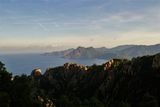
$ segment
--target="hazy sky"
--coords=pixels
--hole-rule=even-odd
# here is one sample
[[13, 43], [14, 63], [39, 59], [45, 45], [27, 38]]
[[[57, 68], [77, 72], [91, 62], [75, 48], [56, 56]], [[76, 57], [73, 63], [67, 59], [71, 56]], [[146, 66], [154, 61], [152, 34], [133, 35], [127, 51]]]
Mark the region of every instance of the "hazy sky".
[[22, 51], [41, 50], [48, 51], [54, 49], [58, 50], [71, 47], [82, 46], [90, 46], [99, 47], [103, 46], [107, 47], [111, 47], [124, 44], [155, 44], [160, 43], [160, 0], [0, 0], [0, 51]]

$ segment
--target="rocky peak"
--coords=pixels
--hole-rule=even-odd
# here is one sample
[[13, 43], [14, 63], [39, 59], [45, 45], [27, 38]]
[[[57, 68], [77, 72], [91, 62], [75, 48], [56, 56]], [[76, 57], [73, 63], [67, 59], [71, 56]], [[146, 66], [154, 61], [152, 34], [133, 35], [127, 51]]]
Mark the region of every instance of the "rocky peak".
[[73, 69], [78, 69], [86, 71], [87, 69], [87, 67], [86, 66], [74, 63], [65, 63], [64, 66], [64, 68], [68, 70]]
[[76, 48], [78, 49], [83, 49], [85, 48], [80, 46], [78, 47]]
[[125, 59], [121, 60], [123, 59], [113, 59], [111, 60], [110, 60], [103, 65], [104, 66], [104, 70], [107, 70], [113, 67], [114, 67], [118, 66], [121, 62], [128, 61]]
[[107, 69], [111, 68], [111, 67], [114, 62], [113, 58], [112, 60], [110, 60], [104, 64], [104, 70], [108, 70]]
[[95, 50], [95, 48], [91, 47], [87, 47], [87, 48], [79, 46], [76, 50], [80, 51], [87, 50], [85, 51], [90, 50]]

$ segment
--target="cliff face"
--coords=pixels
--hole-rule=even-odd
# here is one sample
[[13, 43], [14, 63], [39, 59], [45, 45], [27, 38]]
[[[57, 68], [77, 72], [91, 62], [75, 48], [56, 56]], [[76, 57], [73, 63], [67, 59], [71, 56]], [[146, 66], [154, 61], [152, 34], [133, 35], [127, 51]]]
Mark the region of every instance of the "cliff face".
[[[94, 97], [98, 101], [105, 105], [108, 105], [108, 107], [114, 107], [122, 103], [127, 104], [134, 107], [140, 107], [143, 105], [145, 106], [150, 104], [155, 105], [159, 104], [160, 100], [160, 85], [159, 87], [160, 79], [160, 54], [152, 56], [147, 56], [135, 58], [130, 61], [129, 60], [125, 60], [113, 59], [102, 65], [95, 65], [87, 67], [82, 65], [67, 63], [62, 66], [55, 68], [48, 69], [41, 79], [41, 85], [42, 89], [46, 90], [46, 91], [51, 98], [55, 98], [57, 101], [57, 105], [59, 105], [58, 101], [60, 101], [61, 97], [64, 96], [68, 99], [68, 103], [70, 100], [75, 107], [76, 103], [74, 97], [80, 101], [78, 105], [83, 104], [85, 100], [89, 99]], [[148, 101], [145, 99], [151, 99]]]

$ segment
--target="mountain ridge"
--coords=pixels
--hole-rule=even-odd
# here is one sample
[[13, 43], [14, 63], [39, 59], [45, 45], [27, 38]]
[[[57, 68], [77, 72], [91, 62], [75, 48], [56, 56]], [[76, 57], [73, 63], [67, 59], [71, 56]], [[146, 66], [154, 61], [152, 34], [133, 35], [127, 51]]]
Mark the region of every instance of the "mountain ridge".
[[130, 59], [134, 57], [142, 56], [147, 55], [152, 55], [160, 52], [160, 44], [157, 44], [153, 45], [122, 45], [111, 48], [102, 47], [98, 48], [90, 47], [84, 47], [80, 46], [75, 49], [73, 49], [73, 48], [61, 51], [46, 53], [43, 55], [52, 55], [59, 56], [64, 58], [75, 59], [93, 59], [95, 58], [104, 59], [121, 58], [125, 58]]

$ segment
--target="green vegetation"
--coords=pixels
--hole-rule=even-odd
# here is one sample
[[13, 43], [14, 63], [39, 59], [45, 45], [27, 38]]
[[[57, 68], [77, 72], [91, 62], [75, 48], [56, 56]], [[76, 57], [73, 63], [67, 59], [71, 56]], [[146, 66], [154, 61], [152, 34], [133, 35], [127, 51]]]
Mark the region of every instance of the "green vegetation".
[[131, 60], [125, 60], [115, 59], [111, 61], [113, 63], [105, 63], [107, 64], [112, 64], [106, 66], [111, 68], [105, 69], [106, 65], [105, 64], [101, 65], [95, 65], [87, 67], [87, 68], [83, 66], [75, 64], [69, 64], [55, 68], [48, 69], [45, 73], [37, 78], [33, 72], [31, 76], [22, 75], [20, 76], [15, 76], [13, 77], [11, 73], [7, 72], [6, 67], [5, 69], [4, 64], [0, 63], [0, 107], [61, 107], [159, 107], [160, 103], [160, 85], [159, 87], [160, 79], [160, 54], [156, 54], [158, 55], [134, 58]]
[[13, 77], [11, 73], [7, 72], [6, 68], [5, 68], [3, 63], [0, 62], [0, 107], [41, 107], [43, 106], [43, 102], [41, 102], [38, 98], [41, 94], [41, 92], [39, 90], [35, 81], [32, 80], [34, 79], [29, 76], [24, 75], [20, 76], [17, 76]]

